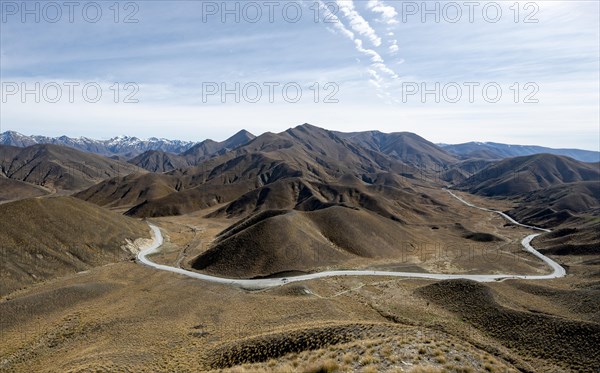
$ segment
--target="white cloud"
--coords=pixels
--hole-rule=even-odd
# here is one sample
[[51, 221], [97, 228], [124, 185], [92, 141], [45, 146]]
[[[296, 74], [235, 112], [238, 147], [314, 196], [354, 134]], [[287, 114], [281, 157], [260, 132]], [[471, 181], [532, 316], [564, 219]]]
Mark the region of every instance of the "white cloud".
[[383, 64], [383, 59], [380, 54], [375, 51], [375, 50], [364, 48], [363, 43], [361, 39], [356, 38], [354, 33], [346, 28], [339, 18], [329, 10], [329, 9], [325, 4], [320, 1], [319, 3], [327, 19], [333, 20], [332, 24], [336, 30], [354, 42], [356, 50], [365, 55], [369, 57], [371, 62], [376, 63]]
[[385, 73], [391, 77], [395, 79], [399, 77], [398, 76], [393, 70], [389, 68], [383, 63], [373, 63], [372, 66]]
[[389, 44], [388, 51], [390, 54], [394, 54], [398, 53], [398, 40], [396, 40], [394, 32], [390, 29], [395, 25], [400, 23], [397, 18], [398, 13], [394, 7], [390, 5], [385, 4], [382, 0], [370, 0], [367, 4], [367, 9], [369, 9], [380, 16], [376, 21], [384, 24], [388, 26], [388, 31], [385, 35], [389, 38], [388, 40]]
[[[381, 55], [373, 49], [365, 48], [361, 39], [357, 37], [352, 31], [348, 30], [337, 16], [331, 12], [327, 6], [321, 1], [318, 2], [322, 11], [323, 11], [326, 18], [332, 21], [332, 24], [336, 30], [354, 42], [357, 51], [369, 57], [371, 64], [368, 71], [372, 78], [368, 81], [378, 90], [378, 98], [382, 95], [388, 98], [390, 93], [386, 92], [386, 87], [390, 85], [385, 82], [381, 75], [385, 75], [393, 79], [398, 78], [398, 75], [391, 69], [387, 67]], [[351, 1], [352, 7], [354, 9]]]
[[371, 62], [375, 63], [379, 63], [381, 64], [384, 62], [381, 56], [375, 51], [371, 49], [367, 49], [363, 47], [363, 45], [362, 40], [358, 39], [354, 39], [354, 42], [357, 50], [362, 53], [370, 57], [371, 58]]
[[399, 24], [399, 22], [396, 18], [398, 14], [396, 10], [393, 6], [387, 5], [380, 0], [369, 0], [366, 7], [375, 13], [379, 13], [381, 16], [380, 21], [389, 25]]
[[386, 4], [381, 0], [369, 0], [366, 6], [368, 10], [369, 9], [374, 13], [379, 14], [378, 22], [388, 25], [388, 31], [385, 35], [390, 38], [389, 42], [388, 53], [395, 54], [399, 51], [398, 42], [395, 38], [395, 34], [391, 29], [392, 26], [398, 24], [399, 22], [397, 18], [398, 13], [394, 7]]
[[365, 48], [361, 39], [356, 38], [354, 33], [346, 28], [339, 18], [329, 10], [329, 9], [324, 3], [320, 1], [319, 3], [322, 10], [326, 18], [332, 20], [332, 24], [335, 29], [348, 38], [354, 42], [356, 50], [370, 58], [371, 62], [376, 63], [383, 64], [383, 59], [379, 53], [372, 49]]
[[[340, 19], [336, 19], [336, 22], [333, 23], [333, 27], [343, 35], [350, 39], [350, 40], [354, 40], [355, 38], [354, 33], [347, 29], [339, 20]], [[336, 17], [330, 13], [330, 17]], [[329, 9], [325, 11], [329, 12]]]
[[356, 10], [354, 4], [352, 0], [336, 0], [336, 4], [338, 5], [341, 12], [348, 20], [351, 28], [353, 31], [367, 38], [373, 45], [377, 47], [381, 45], [382, 41], [373, 28], [369, 24]]

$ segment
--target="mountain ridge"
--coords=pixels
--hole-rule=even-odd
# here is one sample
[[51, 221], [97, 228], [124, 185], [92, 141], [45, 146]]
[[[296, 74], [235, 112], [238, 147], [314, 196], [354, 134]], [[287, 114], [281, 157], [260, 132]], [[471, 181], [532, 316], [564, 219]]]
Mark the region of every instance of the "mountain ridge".
[[399, 132], [385, 133], [378, 131], [367, 131], [365, 132], [355, 132], [351, 133], [333, 132], [343, 138], [367, 148], [381, 152], [387, 155], [418, 167], [426, 167], [430, 168], [434, 167], [442, 169], [459, 161], [454, 156], [433, 143], [418, 135], [410, 132]]
[[440, 147], [462, 159], [474, 158], [493, 159], [500, 159], [518, 156], [522, 156], [546, 153], [549, 154], [568, 156], [577, 160], [584, 162], [592, 163], [600, 161], [600, 152], [596, 151], [572, 148], [552, 148], [534, 145], [523, 145], [507, 144], [492, 142], [473, 142], [457, 144], [438, 144]]
[[475, 194], [490, 196], [511, 196], [524, 194], [556, 185], [575, 182], [592, 181], [600, 182], [600, 163], [589, 163], [581, 162], [569, 157], [550, 154], [537, 154], [526, 156], [508, 158], [485, 167], [461, 183], [457, 187]]
[[[44, 143], [71, 146], [77, 149], [108, 156], [128, 156], [132, 158], [150, 150], [160, 151], [168, 153], [179, 154], [187, 152], [191, 148], [204, 142], [211, 143], [223, 143], [239, 135], [248, 134], [253, 138], [257, 137], [243, 129], [226, 140], [219, 142], [208, 139], [199, 142], [151, 137], [145, 140], [132, 136], [116, 136], [107, 140], [101, 140], [85, 137], [73, 138], [66, 136], [52, 137], [37, 135], [28, 136], [11, 130], [0, 133], [0, 145], [9, 145], [21, 147]], [[486, 142], [473, 141], [459, 144], [435, 143], [427, 142], [442, 150], [450, 156], [462, 160], [470, 158], [499, 159], [510, 157], [545, 153], [568, 156], [577, 160], [585, 162], [600, 162], [600, 151], [572, 148], [554, 148], [535, 145], [504, 144], [490, 141]], [[395, 132], [387, 133], [376, 130], [367, 130], [356, 132], [350, 132], [330, 131], [342, 138], [360, 137], [369, 134], [379, 137], [392, 137], [396, 135], [414, 135], [424, 139], [416, 134], [409, 132]]]
[[34, 185], [47, 186], [51, 188], [66, 190], [76, 190], [89, 187], [105, 179], [142, 170], [131, 164], [95, 154], [60, 145], [48, 144], [37, 144], [23, 148], [5, 145], [0, 145], [0, 169], [2, 174], [10, 179], [26, 182]]

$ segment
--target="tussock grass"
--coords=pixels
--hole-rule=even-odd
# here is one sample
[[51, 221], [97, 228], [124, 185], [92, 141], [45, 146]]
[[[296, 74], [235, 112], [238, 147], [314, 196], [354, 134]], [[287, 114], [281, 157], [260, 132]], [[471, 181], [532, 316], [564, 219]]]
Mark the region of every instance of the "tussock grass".
[[[241, 363], [236, 366], [220, 367], [213, 366], [219, 372], [241, 372], [245, 373], [267, 371], [283, 372], [288, 371], [304, 373], [321, 372], [417, 372], [472, 373], [485, 371], [488, 366], [492, 368], [491, 372], [516, 372], [512, 368], [489, 354], [443, 333], [424, 330], [414, 327], [403, 327], [386, 324], [349, 324], [293, 331], [285, 333], [262, 336], [241, 341], [239, 345], [223, 346], [218, 350], [221, 354], [219, 359], [212, 362], [219, 364], [243, 360], [234, 353], [254, 353], [253, 357], [276, 353], [277, 357], [273, 356], [267, 360]], [[283, 346], [299, 347], [298, 341], [284, 341], [285, 337], [298, 339], [311, 337], [316, 341], [337, 332], [347, 333], [351, 330], [354, 337], [351, 341], [325, 345], [320, 348], [284, 353]], [[247, 356], [246, 360], [251, 360], [253, 356]], [[419, 355], [419, 350], [425, 351]]]
[[[596, 366], [600, 366], [600, 351], [597, 347], [600, 343], [600, 325], [595, 323], [562, 319], [552, 316], [514, 310], [503, 306], [497, 303], [490, 288], [485, 285], [465, 280], [451, 280], [440, 282], [417, 289], [416, 293], [459, 315], [462, 319], [524, 356], [553, 361], [569, 370], [585, 372], [592, 372]], [[493, 372], [497, 369], [494, 365], [486, 362], [485, 371]]]

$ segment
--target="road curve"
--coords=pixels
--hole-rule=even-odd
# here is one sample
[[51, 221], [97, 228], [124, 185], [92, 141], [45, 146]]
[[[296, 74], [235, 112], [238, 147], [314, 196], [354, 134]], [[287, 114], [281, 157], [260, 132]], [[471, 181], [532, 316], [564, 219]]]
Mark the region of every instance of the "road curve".
[[[206, 281], [236, 286], [248, 289], [262, 289], [279, 286], [289, 283], [336, 276], [380, 276], [414, 278], [442, 280], [453, 279], [466, 279], [481, 282], [490, 282], [511, 279], [540, 280], [564, 277], [566, 273], [565, 269], [556, 262], [540, 253], [531, 246], [531, 240], [542, 233], [528, 235], [521, 242], [524, 249], [542, 260], [553, 269], [552, 273], [545, 275], [521, 275], [501, 274], [491, 275], [418, 273], [365, 270], [341, 270], [320, 272], [297, 276], [281, 278], [255, 279], [238, 279], [226, 278], [208, 275], [179, 268], [155, 263], [148, 259], [148, 256], [159, 252], [160, 247], [163, 243], [163, 238], [159, 228], [152, 224], [148, 223], [153, 233], [153, 242], [138, 253], [137, 258], [138, 262], [156, 269], [171, 272]], [[448, 193], [463, 203], [471, 207], [499, 214], [510, 222], [517, 225], [532, 229], [550, 232], [550, 230], [532, 226], [521, 224], [502, 212], [475, 206], [446, 189]]]

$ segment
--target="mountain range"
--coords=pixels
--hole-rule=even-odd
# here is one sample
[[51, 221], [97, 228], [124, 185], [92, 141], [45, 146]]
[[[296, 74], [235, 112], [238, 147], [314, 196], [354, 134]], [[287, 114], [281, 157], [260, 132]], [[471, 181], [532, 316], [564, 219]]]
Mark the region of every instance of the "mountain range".
[[[78, 198], [104, 206], [125, 209], [127, 215], [135, 217], [155, 217], [185, 214], [219, 205], [209, 216], [243, 219], [272, 211], [321, 211], [336, 206], [362, 210], [396, 222], [425, 221], [445, 208], [431, 190], [451, 184], [456, 188], [485, 196], [504, 198], [528, 198], [528, 217], [535, 212], [537, 221], [566, 220], [583, 213], [595, 213], [600, 200], [593, 185], [600, 182], [600, 164], [581, 162], [568, 157], [542, 154], [496, 160], [472, 159], [460, 160], [436, 145], [414, 134], [404, 133], [386, 135], [376, 132], [345, 134], [305, 124], [280, 133], [268, 133], [239, 142], [238, 146], [208, 155], [202, 151], [197, 165], [173, 169], [167, 172], [134, 173], [106, 180], [76, 194]], [[278, 221], [284, 218], [266, 215], [262, 226], [274, 219]], [[562, 187], [571, 190], [568, 198], [558, 192]], [[292, 217], [307, 222], [307, 217]], [[181, 160], [185, 155], [174, 155]]]
[[[584, 162], [570, 157], [547, 153], [501, 158], [458, 155], [411, 132], [385, 133], [374, 131], [343, 133], [305, 124], [277, 133], [268, 132], [255, 136], [243, 130], [222, 142], [207, 140], [176, 151], [120, 147], [121, 153], [99, 154], [59, 144], [0, 145], [0, 245], [3, 267], [0, 278], [0, 313], [19, 333], [5, 345], [21, 338], [20, 325], [43, 332], [23, 346], [42, 346], [52, 356], [63, 342], [76, 359], [104, 329], [110, 337], [100, 339], [103, 347], [111, 337], [153, 331], [156, 325], [183, 331], [178, 340], [204, 338], [197, 343], [211, 343], [228, 312], [242, 310], [227, 322], [254, 325], [257, 318], [283, 314], [281, 330], [288, 334], [290, 320], [306, 321], [333, 310], [342, 321], [360, 311], [369, 319], [403, 328], [408, 316], [416, 323], [429, 322], [440, 311], [427, 302], [438, 301], [460, 309], [480, 305], [487, 313], [497, 299], [508, 299], [505, 309], [532, 316], [521, 320], [499, 311], [480, 323], [512, 342], [510, 329], [494, 329], [498, 325], [531, 325], [542, 316], [560, 323], [575, 300], [588, 312], [573, 314], [581, 329], [565, 323], [565, 341], [573, 340], [568, 336], [593, 334], [586, 320], [598, 319], [600, 220], [600, 162]], [[414, 281], [346, 277], [287, 283], [295, 275], [347, 269], [370, 271], [377, 270], [442, 274], [546, 274], [545, 265], [523, 250], [522, 237], [535, 233], [489, 212], [469, 207], [452, 196], [448, 191], [476, 205], [502, 211], [519, 222], [552, 229], [535, 238], [531, 245], [566, 268], [568, 276], [546, 282], [560, 284], [554, 288], [531, 285], [525, 280], [494, 281], [499, 296], [473, 297], [473, 291], [488, 289], [484, 283], [473, 289], [471, 281], [449, 280], [459, 286], [450, 298], [443, 297], [447, 289], [420, 286], [425, 279]], [[146, 220], [163, 232], [164, 242], [159, 252], [151, 254], [151, 262], [221, 278], [282, 280], [281, 288], [249, 292], [223, 284], [210, 283], [136, 264], [135, 259], [150, 234]], [[559, 330], [552, 325], [532, 343], [523, 348], [552, 356], [544, 343]], [[595, 344], [579, 338], [568, 352], [586, 350], [572, 360], [579, 364], [583, 355], [593, 355]], [[5, 367], [37, 355], [23, 350], [0, 361]], [[140, 327], [140, 310], [151, 310], [152, 328]], [[118, 321], [109, 321], [105, 311], [91, 324], [87, 319], [112, 306]], [[155, 323], [155, 310], [168, 310], [168, 316]], [[248, 308], [249, 301], [264, 296], [264, 303]], [[248, 341], [247, 335], [232, 334], [232, 341]], [[515, 302], [522, 289], [529, 289], [521, 304]], [[196, 357], [196, 343], [183, 351]], [[355, 300], [350, 308], [334, 302]], [[291, 304], [300, 316], [287, 316]], [[277, 312], [247, 312], [278, 307]], [[87, 338], [71, 337], [81, 329]], [[122, 325], [132, 325], [129, 333], [122, 333]], [[479, 366], [472, 371], [497, 371]], [[415, 286], [424, 293], [414, 299]], [[214, 308], [215, 300], [222, 301], [223, 308]], [[289, 340], [276, 336], [284, 347]], [[267, 336], [264, 329], [251, 335]], [[224, 356], [211, 349], [209, 356]], [[551, 297], [540, 303], [540, 294]], [[336, 319], [326, 315], [325, 324]], [[194, 310], [184, 318], [180, 312]], [[243, 300], [232, 307], [235, 297]], [[310, 308], [322, 301], [321, 309]], [[130, 342], [137, 347], [141, 338]], [[37, 366], [23, 371], [38, 371]]]
[[[268, 132], [256, 137], [243, 129], [223, 142], [204, 140], [177, 154], [161, 150], [148, 150], [124, 162], [121, 157], [110, 157], [79, 150], [67, 145], [39, 144], [23, 147], [0, 145], [0, 201], [51, 194], [72, 194], [78, 198], [104, 207], [121, 209], [133, 217], [154, 217], [180, 215], [216, 206], [210, 217], [245, 219], [264, 212], [285, 211], [317, 212], [334, 206], [363, 210], [378, 217], [402, 223], [421, 221], [437, 214], [445, 208], [431, 188], [437, 189], [450, 184], [455, 188], [488, 197], [505, 198], [525, 198], [528, 202], [527, 212], [522, 209], [513, 211], [541, 222], [566, 221], [579, 214], [597, 211], [600, 199], [594, 184], [600, 182], [600, 163], [588, 163], [564, 156], [549, 154], [539, 154], [498, 159], [469, 158], [465, 155], [459, 156], [415, 134], [402, 132], [388, 134], [377, 131], [346, 133], [331, 131], [308, 124], [304, 124], [279, 133]], [[291, 220], [313, 221], [310, 215], [294, 216]], [[284, 218], [267, 216], [263, 225]], [[112, 148], [130, 152], [134, 150], [121, 146]], [[560, 193], [561, 188], [569, 188], [569, 196]], [[318, 225], [313, 228], [322, 232], [323, 227]]]
[[452, 145], [448, 144], [437, 144], [445, 150], [461, 159], [477, 158], [488, 159], [500, 159], [512, 157], [539, 154], [551, 154], [565, 156], [584, 162], [600, 162], [600, 152], [577, 149], [557, 149], [532, 145], [514, 145], [491, 142], [469, 142], [465, 143]]
[[105, 179], [136, 172], [146, 172], [142, 169], [129, 163], [105, 157], [100, 155], [82, 151], [66, 146], [46, 144], [40, 144], [21, 148], [12, 146], [0, 145], [0, 175], [6, 178], [52, 189], [75, 190], [91, 186]]
[[[25, 147], [38, 144], [52, 144], [69, 146], [80, 150], [107, 156], [118, 156], [127, 159], [136, 159], [132, 163], [139, 164], [149, 164], [156, 169], [151, 171], [161, 170], [161, 164], [166, 164], [166, 170], [196, 162], [200, 159], [240, 145], [256, 137], [247, 131], [242, 130], [221, 143], [209, 139], [199, 142], [153, 138], [145, 140], [128, 136], [119, 136], [106, 140], [96, 140], [84, 137], [74, 138], [63, 136], [57, 137], [37, 136], [27, 136], [14, 131], [0, 132], [0, 145], [9, 145], [19, 147]], [[433, 144], [415, 134], [407, 132], [385, 133], [378, 131], [370, 131], [347, 133], [332, 131], [340, 137], [392, 156], [401, 157], [406, 159], [409, 155], [422, 164], [441, 164], [440, 159], [446, 162], [456, 159], [470, 159], [477, 158], [494, 160], [512, 157], [547, 153], [570, 157], [583, 162], [600, 162], [600, 152], [580, 149], [557, 149], [532, 145], [515, 145], [490, 142], [470, 142], [459, 144]], [[186, 159], [176, 158], [172, 159], [172, 154], [181, 155]], [[415, 148], [410, 144], [419, 143], [422, 148]], [[439, 154], [439, 149], [446, 151]], [[137, 157], [146, 152], [145, 156]]]
[[14, 131], [7, 131], [0, 134], [0, 145], [9, 145], [19, 147], [26, 147], [39, 144], [47, 144], [62, 145], [88, 152], [108, 156], [124, 156], [129, 158], [137, 155], [149, 150], [158, 150], [167, 152], [180, 153], [185, 151], [192, 147], [196, 143], [188, 141], [172, 140], [153, 138], [142, 140], [136, 137], [123, 136], [119, 136], [106, 140], [97, 140], [84, 137], [77, 138], [73, 138], [65, 136], [56, 137], [38, 136], [27, 136]]
[[159, 150], [148, 150], [141, 154], [129, 160], [129, 162], [152, 172], [165, 172], [180, 168], [183, 168], [196, 165], [216, 154], [222, 154], [239, 146], [245, 144], [256, 137], [244, 129], [229, 138], [221, 142], [217, 142], [209, 139], [196, 144], [180, 154], [175, 154], [171, 152]]
[[[233, 214], [238, 216], [271, 208], [295, 208], [310, 210], [333, 203], [344, 203], [359, 207], [368, 206], [384, 216], [401, 219], [394, 208], [378, 199], [393, 189], [408, 189], [428, 185], [445, 185], [449, 183], [460, 189], [488, 196], [518, 196], [558, 185], [598, 180], [598, 163], [584, 163], [561, 155], [541, 154], [507, 158], [498, 160], [459, 156], [415, 134], [404, 132], [386, 134], [378, 131], [342, 133], [305, 124], [279, 133], [268, 132], [256, 137], [243, 129], [223, 142], [207, 140], [188, 147], [178, 154], [156, 149], [146, 151], [123, 162], [123, 155], [109, 157], [75, 149], [68, 145], [39, 144], [23, 147], [0, 145], [0, 180], [6, 186], [0, 198], [12, 199], [17, 189], [32, 196], [59, 190], [79, 192], [78, 197], [106, 206], [127, 208], [132, 216], [159, 216], [185, 213], [227, 202], [231, 204], [215, 212], [229, 216]], [[26, 137], [10, 132], [1, 137], [23, 145], [28, 143]], [[113, 142], [115, 151], [135, 151]], [[176, 144], [165, 139], [162, 143]], [[588, 191], [587, 187], [573, 190]], [[379, 188], [376, 193], [368, 189]]]

